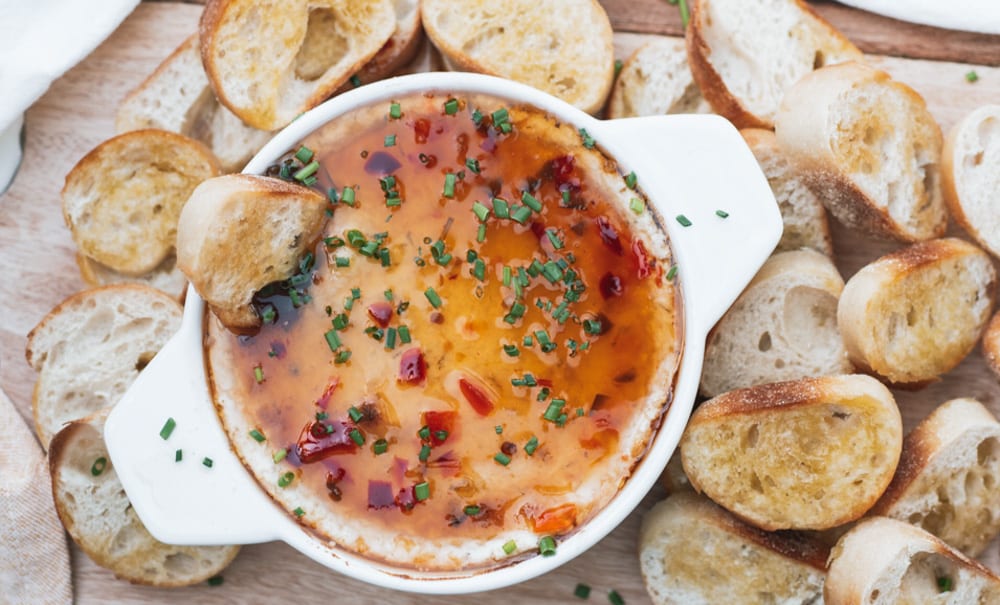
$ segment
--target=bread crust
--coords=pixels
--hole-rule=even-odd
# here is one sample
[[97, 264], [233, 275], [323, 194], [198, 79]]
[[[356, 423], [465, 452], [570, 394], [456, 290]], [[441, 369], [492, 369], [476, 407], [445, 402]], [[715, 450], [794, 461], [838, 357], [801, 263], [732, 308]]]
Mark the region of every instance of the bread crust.
[[[414, 60], [425, 38], [420, 15], [420, 0], [406, 0], [409, 10], [404, 14], [397, 13], [397, 26], [395, 31], [378, 52], [354, 74], [362, 85], [389, 77]], [[338, 88], [334, 95], [348, 91], [356, 86], [349, 80]], [[394, 0], [397, 12], [403, 0]]]
[[989, 225], [979, 225], [977, 220], [970, 216], [959, 192], [962, 166], [960, 155], [962, 151], [960, 139], [967, 130], [975, 127], [988, 119], [1000, 120], [1000, 105], [988, 105], [976, 109], [965, 116], [949, 130], [944, 140], [942, 155], [942, 187], [944, 200], [949, 212], [958, 224], [983, 247], [996, 257], [1000, 257], [997, 236], [989, 237], [992, 233]]
[[982, 350], [988, 366], [998, 379], [1000, 379], [1000, 312], [996, 312], [991, 319], [983, 333], [982, 344]]

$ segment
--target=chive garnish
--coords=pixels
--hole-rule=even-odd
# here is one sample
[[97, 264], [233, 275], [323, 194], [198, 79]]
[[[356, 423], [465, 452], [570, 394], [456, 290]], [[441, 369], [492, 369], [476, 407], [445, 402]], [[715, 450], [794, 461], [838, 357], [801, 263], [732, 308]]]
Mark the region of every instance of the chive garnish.
[[530, 207], [526, 206], [522, 206], [517, 208], [510, 216], [511, 219], [518, 223], [523, 225], [531, 215], [532, 211]]
[[287, 449], [283, 448], [274, 452], [272, 456], [274, 463], [278, 463], [282, 461], [286, 457], [287, 453]]
[[183, 458], [183, 453], [181, 449], [177, 449], [175, 452], [175, 462], [181, 462]]
[[449, 172], [445, 176], [445, 180], [442, 193], [443, 197], [448, 198], [454, 198], [455, 192], [455, 184], [457, 178], [455, 174]]
[[458, 100], [454, 98], [450, 98], [445, 102], [444, 107], [445, 113], [448, 115], [454, 115], [458, 112], [459, 106]]
[[729, 214], [729, 213], [723, 210], [720, 209], [715, 211], [715, 214], [721, 218], [726, 219], [724, 218], [728, 218]]
[[502, 547], [504, 552], [508, 555], [513, 554], [517, 548], [516, 542], [513, 540], [508, 540]]
[[337, 333], [336, 329], [331, 329], [324, 334], [326, 341], [327, 342], [331, 352], [336, 351], [342, 344]]
[[498, 452], [493, 458], [495, 461], [501, 465], [506, 466], [511, 462], [511, 458], [507, 455], [502, 452]]
[[212, 467], [214, 463], [212, 459], [208, 457], [204, 457], [202, 463], [203, 465], [208, 468], [212, 468]]
[[260, 430], [256, 429], [252, 429], [249, 433], [251, 437], [259, 443], [263, 442], [267, 439]]
[[574, 590], [574, 596], [581, 599], [588, 599], [590, 594], [591, 590], [590, 586], [582, 583], [578, 583]]
[[677, 223], [684, 227], [691, 227], [692, 223], [685, 215], [681, 214], [676, 216]]
[[556, 554], [556, 544], [555, 539], [551, 536], [543, 536], [539, 541], [538, 545], [539, 553], [543, 556], [548, 557]]
[[542, 208], [541, 202], [527, 191], [523, 191], [522, 194], [521, 201], [527, 206], [536, 212], [541, 212]]
[[303, 181], [315, 174], [319, 167], [318, 161], [314, 160], [304, 166], [293, 174], [294, 180]]
[[598, 335], [602, 333], [603, 329], [602, 323], [600, 319], [588, 319], [583, 322], [583, 326], [585, 333], [592, 335]]
[[399, 119], [402, 114], [401, 110], [401, 106], [398, 102], [394, 102], [390, 105], [389, 116], [392, 119]]
[[617, 59], [614, 63], [614, 76], [617, 77], [623, 67], [623, 61], [619, 59]]
[[91, 472], [94, 477], [98, 476], [103, 473], [107, 466], [107, 457], [101, 456], [96, 459], [93, 463], [91, 468]]
[[386, 333], [385, 347], [390, 350], [394, 349], [396, 345], [397, 335], [397, 329], [393, 327], [389, 327]]
[[488, 207], [478, 201], [475, 201], [472, 207], [472, 211], [481, 222], [486, 221], [489, 215], [490, 211]]
[[496, 425], [495, 428], [495, 433], [498, 434], [498, 435], [503, 433], [503, 426], [501, 425]]
[[666, 276], [667, 281], [672, 281], [676, 276], [678, 270], [677, 265], [672, 265], [668, 272]]
[[467, 158], [465, 164], [470, 171], [475, 174], [480, 174], [480, 168], [478, 160], [473, 158]]
[[303, 516], [305, 512], [301, 507], [297, 507], [297, 508], [293, 510], [293, 514], [297, 517], [301, 517]]
[[940, 593], [949, 592], [952, 590], [953, 584], [952, 578], [944, 576], [937, 578], [937, 586]]
[[433, 287], [431, 287], [424, 291], [425, 296], [430, 303], [435, 309], [441, 307], [442, 301], [440, 297]]
[[582, 142], [585, 148], [589, 149], [593, 149], [596, 145], [596, 141], [592, 138], [585, 128], [580, 128], [579, 132]]
[[436, 440], [442, 442], [446, 441], [449, 434], [447, 430], [438, 430], [434, 432], [434, 436]]
[[498, 218], [502, 219], [506, 219], [510, 218], [509, 205], [507, 201], [501, 198], [493, 198], [492, 202], [494, 215]]
[[161, 430], [159, 434], [163, 440], [168, 440], [176, 426], [176, 422], [172, 417], [168, 417]]
[[637, 174], [633, 171], [625, 175], [624, 179], [626, 186], [630, 189], [635, 189], [637, 182]]
[[686, 28], [690, 20], [690, 14], [688, 5], [686, 0], [679, 0], [678, 2], [681, 16], [682, 26], [684, 28]]
[[546, 234], [549, 240], [552, 244], [555, 250], [559, 250], [563, 248], [564, 244], [557, 234], [555, 229], [546, 229]]
[[543, 414], [544, 419], [551, 422], [557, 422], [561, 414], [562, 409], [565, 404], [565, 400], [559, 399], [553, 399], [548, 405], [547, 409]]
[[418, 459], [422, 462], [426, 462], [429, 458], [431, 451], [431, 447], [427, 444], [423, 444], [418, 455]]
[[481, 223], [477, 229], [477, 235], [476, 240], [480, 243], [484, 242], [486, 238], [486, 225]]
[[537, 397], [537, 401], [542, 402], [546, 400], [549, 396], [551, 392], [548, 387], [543, 387], [539, 392]]
[[491, 115], [494, 126], [501, 128], [503, 124], [507, 123], [508, 118], [509, 114], [506, 108], [502, 108], [493, 112]]
[[520, 350], [514, 345], [503, 345], [503, 349], [506, 354], [511, 357], [516, 357], [520, 355]]
[[429, 499], [429, 483], [425, 481], [415, 485], [413, 489], [414, 489], [414, 495], [417, 501], [423, 501]]
[[384, 147], [392, 147], [396, 145], [396, 134], [386, 135], [384, 138]]
[[536, 436], [532, 436], [529, 440], [524, 447], [524, 451], [531, 457], [536, 450], [539, 444], [538, 440]]
[[644, 209], [644, 205], [641, 199], [634, 197], [630, 199], [629, 207], [631, 211], [638, 215], [642, 213]]
[[971, 70], [965, 74], [965, 78], [969, 83], [973, 83], [979, 80], [979, 77], [976, 71]]
[[421, 439], [425, 441], [430, 439], [430, 430], [428, 426], [424, 425], [419, 429], [417, 434]]
[[354, 428], [349, 433], [350, 438], [355, 444], [359, 446], [363, 446], [365, 442], [365, 437], [358, 429]]
[[295, 154], [295, 158], [299, 160], [303, 165], [309, 164], [312, 160], [314, 156], [314, 152], [305, 146], [301, 146]]
[[277, 485], [282, 488], [284, 488], [291, 484], [295, 477], [295, 473], [290, 471], [281, 475], [277, 481]]
[[411, 337], [410, 332], [408, 326], [403, 325], [398, 328], [398, 333], [399, 339], [402, 344], [409, 344], [411, 341]]
[[346, 204], [350, 206], [354, 206], [355, 202], [355, 192], [353, 187], [345, 186], [341, 195], [341, 201]]
[[352, 87], [356, 88], [361, 87], [362, 83], [359, 77], [355, 74], [350, 77], [349, 81], [352, 86]]
[[388, 444], [387, 440], [383, 439], [379, 439], [373, 443], [373, 453], [376, 455], [380, 455], [385, 453], [388, 449]]
[[476, 516], [480, 514], [481, 510], [480, 506], [474, 505], [469, 505], [463, 508], [463, 512], [468, 516]]
[[485, 263], [480, 259], [476, 259], [473, 267], [471, 273], [477, 280], [481, 281], [485, 281]]
[[338, 352], [334, 359], [335, 364], [343, 364], [347, 362], [351, 357], [352, 353], [349, 349], [345, 349]]
[[352, 421], [356, 423], [361, 421], [364, 415], [357, 407], [351, 406], [348, 411], [348, 414]]

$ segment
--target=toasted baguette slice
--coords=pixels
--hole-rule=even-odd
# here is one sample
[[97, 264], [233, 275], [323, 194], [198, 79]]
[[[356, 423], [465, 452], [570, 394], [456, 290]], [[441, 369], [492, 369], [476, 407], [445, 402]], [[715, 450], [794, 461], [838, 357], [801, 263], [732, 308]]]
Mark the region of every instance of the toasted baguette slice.
[[737, 300], [713, 329], [707, 340], [701, 384], [702, 395], [712, 397], [736, 388], [807, 377], [848, 373], [852, 370], [836, 322], [837, 303], [844, 283], [832, 261], [828, 257], [813, 250], [804, 249], [774, 254], [764, 265]]
[[988, 366], [993, 372], [997, 378], [1000, 378], [1000, 311], [992, 317], [983, 333], [982, 344], [982, 351]]
[[925, 605], [963, 605], [1000, 603], [1000, 579], [993, 572], [921, 529], [899, 521], [882, 517], [875, 517], [861, 522], [843, 537], [831, 553], [824, 593], [825, 605]]
[[219, 173], [219, 163], [201, 143], [175, 133], [152, 129], [126, 133], [103, 142], [81, 159], [67, 175], [62, 193], [64, 218], [81, 253], [119, 273], [136, 276], [152, 271], [174, 251], [177, 220], [182, 206], [198, 183]]
[[886, 387], [873, 378], [862, 375], [844, 375], [755, 386], [726, 393], [701, 405], [693, 414], [680, 444], [684, 469], [694, 489], [705, 494], [737, 516], [761, 529], [827, 529], [860, 518], [877, 500], [889, 484], [898, 463], [902, 441], [901, 417], [892, 395]]
[[396, 22], [395, 31], [383, 47], [344, 84], [335, 92], [338, 94], [362, 85], [377, 81], [393, 75], [414, 60], [420, 50], [424, 37], [420, 17], [420, 0], [393, 0]]
[[161, 543], [151, 536], [134, 511], [113, 467], [103, 439], [103, 426], [107, 415], [105, 411], [71, 423], [60, 431], [52, 441], [49, 459], [54, 502], [60, 518], [70, 536], [95, 563], [114, 572], [116, 576], [134, 583], [162, 587], [175, 587], [196, 584], [216, 575], [232, 561], [239, 551], [239, 546], [174, 546]]
[[286, 125], [303, 112], [316, 106], [333, 93], [380, 50], [396, 30], [396, 17], [391, 0], [288, 0], [284, 2], [263, 3], [250, 0], [208, 0], [200, 22], [200, 47], [203, 64], [218, 100], [248, 124], [261, 130], [275, 130]]
[[176, 299], [150, 287], [132, 284], [100, 287], [75, 294], [58, 305], [27, 335], [26, 360], [39, 374], [34, 390], [33, 409], [36, 430], [43, 446], [47, 446], [52, 437], [64, 424], [115, 404], [149, 361], [179, 328], [182, 310]]
[[291, 277], [303, 255], [315, 245], [325, 224], [327, 200], [313, 190], [273, 178], [250, 175], [228, 175], [206, 181], [196, 188], [181, 214], [178, 230], [178, 266], [223, 324], [235, 331], [251, 330], [260, 326], [261, 320], [251, 305], [253, 294], [268, 284]]
[[157, 268], [150, 272], [138, 277], [123, 275], [90, 259], [79, 253], [75, 256], [83, 281], [92, 287], [116, 284], [135, 283], [149, 286], [157, 289], [182, 302], [188, 283], [185, 277], [176, 266], [176, 257], [172, 254], [165, 259]]
[[849, 356], [856, 366], [875, 373], [894, 383], [925, 383], [954, 368], [972, 351], [989, 317], [994, 299], [996, 275], [990, 256], [977, 247], [962, 240], [947, 238], [919, 243], [879, 258], [861, 269], [847, 282], [838, 304], [837, 319]]
[[141, 84], [127, 95], [119, 106], [116, 117], [116, 130], [120, 133], [141, 129], [154, 128], [176, 132], [200, 141], [210, 148], [219, 161], [223, 172], [239, 172], [254, 154], [272, 137], [274, 133], [249, 127], [216, 100], [201, 62], [198, 34], [194, 34], [186, 40]]
[[626, 60], [613, 86], [608, 108], [608, 117], [612, 119], [630, 117], [685, 113], [706, 113], [712, 111], [694, 81], [687, 63], [684, 40], [662, 37], [650, 41], [642, 45]]
[[826, 211], [821, 200], [809, 189], [799, 172], [782, 152], [772, 131], [760, 129], [745, 129], [740, 132], [750, 148], [767, 179], [777, 202], [782, 216], [784, 231], [775, 251], [796, 250], [805, 246], [833, 257], [833, 246]]
[[894, 80], [886, 73], [855, 61], [817, 70], [796, 83], [783, 98], [775, 123], [777, 138], [787, 157], [795, 161], [805, 180], [836, 218], [846, 225], [876, 235], [911, 242], [939, 237], [946, 230], [947, 216], [942, 194], [940, 170], [942, 142], [941, 130], [928, 110], [922, 97], [911, 88]]
[[948, 401], [937, 408], [904, 438], [900, 463], [892, 483], [870, 513], [912, 523], [933, 534], [970, 557], [977, 557], [1000, 531], [1000, 422], [979, 402], [973, 399], [963, 398]]
[[589, 113], [595, 113], [603, 107], [614, 77], [614, 64], [612, 30], [607, 14], [597, 0], [512, 0], [500, 6], [488, 0], [468, 0], [460, 3], [447, 0], [423, 0], [421, 8], [424, 27], [430, 38], [454, 68], [500, 76], [528, 84], [556, 96]]
[[686, 35], [688, 58], [694, 78], [706, 99], [716, 112], [731, 120], [739, 128], [773, 128], [775, 113], [786, 90], [802, 77], [820, 67], [851, 60], [863, 60], [863, 55], [853, 44], [800, 0], [689, 0], [691, 13]]
[[942, 155], [942, 170], [944, 198], [950, 212], [957, 222], [985, 248], [995, 256], [1000, 256], [1000, 202], [996, 194], [1000, 189], [1000, 105], [987, 105], [974, 110], [953, 126], [945, 140]]

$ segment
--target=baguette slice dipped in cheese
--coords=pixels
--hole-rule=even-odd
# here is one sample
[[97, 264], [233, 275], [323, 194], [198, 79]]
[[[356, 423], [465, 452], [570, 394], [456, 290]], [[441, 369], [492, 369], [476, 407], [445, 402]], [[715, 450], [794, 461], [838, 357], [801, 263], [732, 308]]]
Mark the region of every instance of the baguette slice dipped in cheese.
[[151, 536], [134, 511], [112, 465], [103, 438], [103, 428], [107, 410], [68, 424], [52, 440], [49, 459], [53, 496], [58, 514], [69, 535], [95, 563], [112, 571], [118, 577], [134, 583], [162, 587], [176, 587], [196, 584], [218, 574], [233, 560], [239, 551], [239, 546], [174, 546], [161, 543]]
[[732, 391], [705, 402], [693, 413], [680, 444], [684, 469], [693, 487], [743, 520], [763, 529], [826, 529], [855, 520], [871, 508], [889, 484], [898, 463], [902, 441], [902, 419], [891, 392], [877, 380], [863, 375], [844, 375], [770, 384]]
[[70, 297], [56, 307], [27, 335], [26, 360], [39, 373], [33, 396], [33, 410], [36, 430], [43, 446], [47, 446], [52, 437], [65, 423], [114, 405], [157, 352], [179, 328], [182, 310], [176, 299], [150, 287], [130, 284], [107, 286], [84, 291]]
[[781, 150], [772, 131], [760, 129], [745, 129], [740, 132], [750, 148], [767, 179], [777, 202], [782, 216], [784, 231], [775, 251], [785, 251], [808, 247], [833, 257], [833, 245], [826, 212], [822, 202], [806, 184], [800, 173]]
[[248, 124], [261, 130], [275, 130], [286, 125], [303, 112], [316, 106], [333, 93], [381, 49], [396, 29], [396, 17], [391, 0], [291, 0], [261, 3], [250, 0], [209, 0], [200, 21], [200, 50], [206, 73], [219, 101]]
[[639, 541], [640, 566], [648, 593], [656, 605], [772, 604], [777, 603], [813, 604], [821, 601], [828, 548], [811, 538], [795, 532], [770, 533], [745, 524], [705, 498], [690, 492], [673, 494], [644, 514]]
[[737, 300], [712, 330], [707, 340], [701, 384], [701, 394], [711, 397], [736, 388], [807, 377], [848, 373], [852, 370], [837, 325], [837, 302], [844, 285], [842, 278], [831, 260], [820, 252], [805, 249], [774, 254], [764, 265]]
[[1000, 198], [997, 194], [1000, 189], [1000, 105], [987, 105], [974, 110], [953, 126], [945, 140], [942, 156], [942, 170], [944, 198], [951, 214], [960, 225], [987, 250], [1000, 258]]
[[879, 258], [856, 273], [846, 284], [838, 305], [838, 322], [850, 359], [858, 366], [898, 384], [926, 383], [957, 366], [973, 349], [990, 315], [995, 293], [996, 275], [990, 256], [972, 244], [959, 239], [948, 238], [919, 243]]
[[125, 275], [140, 276], [153, 270], [173, 254], [178, 216], [185, 201], [200, 182], [220, 173], [219, 164], [209, 150], [193, 139], [167, 131], [148, 129], [119, 135], [100, 144], [77, 163], [66, 177], [61, 199], [64, 218], [81, 253], [100, 264]]
[[962, 397], [945, 402], [920, 423], [904, 440], [900, 463], [891, 484], [871, 512], [875, 515], [890, 517], [919, 526], [970, 557], [978, 557], [1000, 530], [1000, 423], [979, 401]]
[[426, 33], [444, 56], [449, 68], [490, 74], [532, 85], [590, 113], [595, 113], [602, 108], [612, 85], [614, 70], [612, 31], [609, 19], [602, 6], [595, 0], [511, 0], [500, 5], [486, 0], [455, 2], [448, 0], [421, 0], [422, 19]]
[[1000, 603], [1000, 578], [988, 569], [920, 528], [893, 519], [874, 517], [863, 521], [842, 537], [831, 553], [824, 593], [825, 605], [960, 605]]
[[182, 211], [178, 228], [178, 266], [212, 310], [227, 327], [235, 331], [256, 329], [262, 321], [251, 305], [253, 295], [266, 285], [292, 277], [302, 257], [316, 244], [326, 221], [327, 199], [311, 189], [274, 178], [242, 174], [221, 176], [204, 182], [194, 191]]
[[862, 60], [862, 54], [853, 44], [800, 0], [688, 0], [691, 12], [686, 32], [688, 58], [694, 78], [706, 99], [715, 111], [732, 121], [739, 128], [773, 128], [775, 113], [786, 90], [808, 73], [823, 66], [851, 60]]
[[613, 119], [629, 117], [671, 114], [704, 113], [712, 111], [694, 81], [687, 63], [684, 40], [660, 37], [643, 44], [625, 61], [613, 87], [608, 108], [608, 117]]
[[837, 219], [847, 226], [882, 237], [914, 242], [942, 236], [948, 223], [941, 189], [941, 131], [920, 95], [909, 87], [892, 79], [887, 73], [857, 62], [849, 62], [820, 69], [804, 77], [786, 92], [775, 120], [776, 137], [786, 156], [795, 162], [805, 181]]

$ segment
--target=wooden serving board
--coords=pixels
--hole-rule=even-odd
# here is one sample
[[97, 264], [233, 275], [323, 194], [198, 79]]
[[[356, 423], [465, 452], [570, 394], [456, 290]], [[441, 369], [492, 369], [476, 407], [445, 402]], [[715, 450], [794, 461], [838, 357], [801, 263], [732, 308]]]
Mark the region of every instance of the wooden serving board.
[[[193, 4], [143, 3], [121, 28], [83, 62], [60, 79], [27, 113], [27, 146], [24, 164], [11, 190], [0, 198], [0, 262], [4, 279], [0, 280], [0, 382], [26, 419], [30, 419], [30, 403], [35, 374], [23, 359], [26, 334], [59, 301], [84, 287], [74, 261], [75, 248], [62, 218], [59, 194], [65, 174], [82, 155], [113, 133], [114, 109], [127, 91], [139, 84], [172, 49], [195, 29], [202, 7]], [[430, 598], [377, 589], [326, 570], [281, 543], [247, 546], [225, 572], [223, 585], [168, 590], [134, 586], [118, 580], [75, 549], [73, 559], [76, 598], [79, 604], [192, 602], [202, 604], [296, 602], [379, 603], [424, 603]], [[593, 586], [592, 601], [603, 603], [610, 588], [618, 591], [630, 605], [649, 602], [639, 573], [636, 545], [641, 512], [663, 495], [655, 489], [636, 513], [607, 538], [584, 555], [548, 575], [506, 590], [468, 597], [434, 598], [435, 602], [493, 604], [575, 601], [572, 592], [578, 581]], [[973, 65], [871, 56], [870, 61], [920, 91], [945, 130], [975, 106], [1000, 101], [1000, 68], [974, 66], [981, 80], [971, 85], [964, 77]], [[1000, 383], [989, 373], [978, 350], [943, 380], [919, 392], [895, 392], [908, 429], [940, 403], [955, 396], [975, 396], [1000, 416]], [[866, 263], [898, 246], [870, 240], [835, 226], [834, 233], [839, 266], [846, 279]], [[616, 34], [616, 52], [623, 58], [650, 36], [643, 34]], [[1000, 572], [1000, 556], [994, 542], [982, 560]]]

